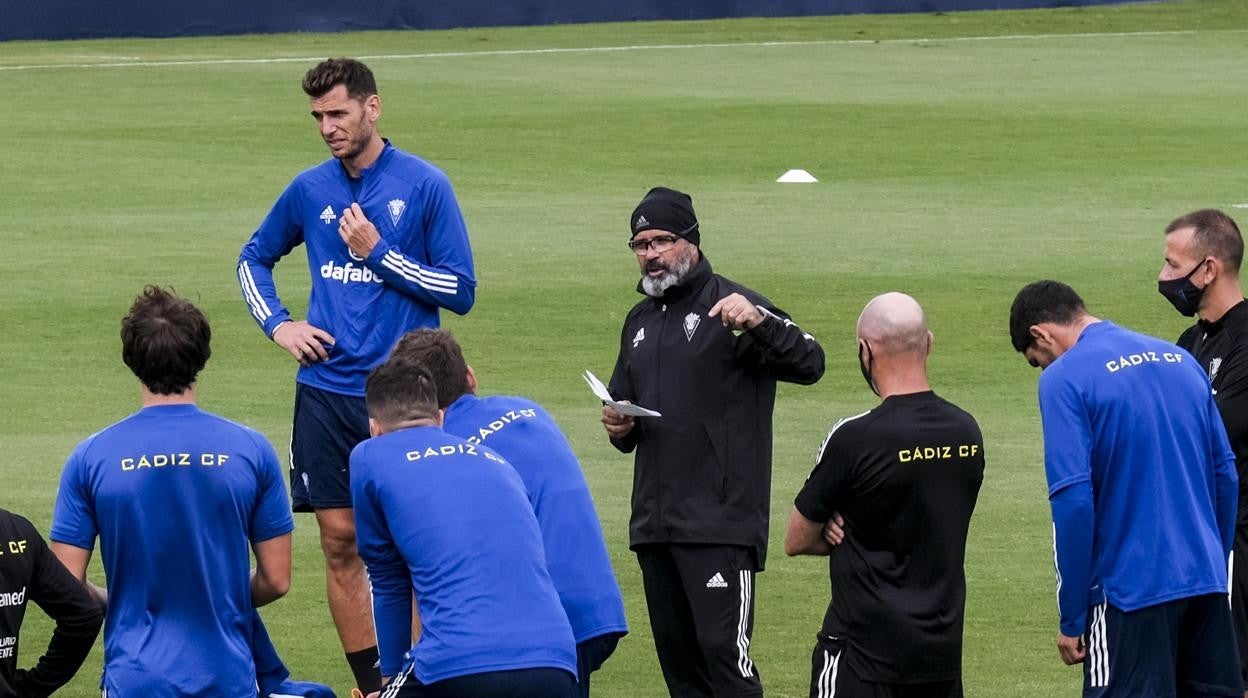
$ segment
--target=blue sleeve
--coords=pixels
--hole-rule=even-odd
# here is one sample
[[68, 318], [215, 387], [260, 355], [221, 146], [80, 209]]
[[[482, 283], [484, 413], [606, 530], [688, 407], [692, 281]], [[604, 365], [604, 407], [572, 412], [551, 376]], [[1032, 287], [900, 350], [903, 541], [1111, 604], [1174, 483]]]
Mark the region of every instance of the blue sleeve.
[[1091, 480], [1091, 463], [1093, 440], [1090, 418], [1082, 396], [1074, 384], [1063, 375], [1058, 376], [1053, 368], [1042, 374], [1039, 384], [1039, 398], [1042, 421], [1046, 474], [1050, 498], [1065, 486], [1079, 482]]
[[372, 591], [374, 621], [382, 676], [396, 676], [402, 669], [404, 656], [411, 647], [412, 589], [408, 569], [395, 544], [373, 483], [367, 477], [368, 468], [361, 448], [357, 447], [350, 457], [350, 486], [353, 500], [358, 552], [366, 567]]
[[89, 488], [83, 451], [86, 444], [79, 446], [69, 457], [64, 468], [54, 508], [52, 525], [49, 538], [54, 541], [68, 544], [86, 550], [93, 550], [98, 531], [96, 525], [93, 498]]
[[283, 472], [276, 453], [268, 441], [258, 434], [253, 434], [256, 445], [258, 489], [256, 506], [252, 513], [250, 525], [250, 537], [252, 542], [262, 542], [289, 533], [295, 528], [283, 481]]
[[1061, 634], [1071, 637], [1080, 637], [1086, 628], [1086, 614], [1090, 599], [1089, 594], [1092, 560], [1092, 531], [1094, 524], [1094, 505], [1090, 481], [1086, 481], [1066, 487], [1050, 496], [1053, 520], [1054, 560], [1057, 576], [1057, 598]]
[[1092, 432], [1089, 416], [1081, 394], [1066, 377], [1051, 368], [1041, 375], [1039, 394], [1043, 431], [1046, 475], [1053, 518], [1055, 564], [1057, 575], [1059, 616], [1062, 634], [1076, 638], [1084, 632], [1091, 584], [1094, 514], [1091, 480]]
[[1234, 541], [1238, 509], [1239, 489], [1235, 455], [1230, 446], [1227, 433], [1216, 403], [1211, 396], [1208, 402], [1207, 417], [1211, 425], [1211, 445], [1214, 467], [1216, 516], [1224, 553], [1229, 554]]
[[281, 195], [252, 237], [243, 247], [238, 261], [237, 276], [244, 299], [252, 316], [268, 337], [278, 325], [292, 317], [277, 295], [272, 273], [272, 269], [278, 261], [304, 240], [299, 216], [298, 187], [293, 182]]
[[415, 238], [424, 243], [424, 250], [403, 249], [381, 239], [366, 260], [366, 264], [388, 284], [423, 303], [444, 308], [461, 315], [466, 314], [474, 305], [476, 284], [471, 249], [465, 223], [449, 182], [444, 176], [434, 176], [427, 180], [421, 188], [424, 234]]

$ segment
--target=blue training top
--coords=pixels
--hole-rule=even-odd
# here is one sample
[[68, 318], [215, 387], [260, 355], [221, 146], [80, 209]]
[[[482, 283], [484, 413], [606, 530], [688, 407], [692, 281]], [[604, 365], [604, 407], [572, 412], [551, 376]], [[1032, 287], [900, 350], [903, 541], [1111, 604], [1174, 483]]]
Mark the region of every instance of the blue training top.
[[1172, 344], [1101, 321], [1085, 328], [1076, 344], [1041, 373], [1039, 399], [1043, 425], [1046, 472], [1053, 515], [1061, 633], [1075, 638], [1084, 632], [1088, 606], [1104, 600], [1127, 612], [1190, 596], [1227, 592], [1227, 559], [1234, 533], [1237, 493], [1235, 461], [1206, 376], [1192, 355]]
[[550, 416], [534, 402], [520, 397], [497, 396], [481, 397], [465, 394], [447, 407], [444, 430], [475, 444], [485, 444], [503, 456], [517, 470], [529, 493], [541, 532], [549, 571], [578, 643], [606, 633], [627, 633], [622, 596], [612, 568], [595, 507], [579, 463], [566, 438]]
[[[380, 158], [356, 180], [349, 178], [340, 162], [333, 158], [296, 176], [239, 254], [238, 279], [250, 312], [267, 335], [292, 316], [276, 294], [272, 270], [277, 261], [303, 242], [312, 276], [307, 321], [336, 338], [327, 360], [299, 368], [297, 382], [340, 394], [362, 396], [367, 373], [384, 360], [400, 336], [409, 330], [439, 326], [439, 306], [464, 315], [474, 304], [476, 282], [466, 227], [449, 181], [439, 169], [419, 158], [396, 148], [387, 141]], [[338, 234], [339, 216], [357, 202], [382, 237], [366, 260], [354, 254]]]
[[104, 687], [113, 695], [158, 698], [209, 696], [224, 698], [255, 698], [257, 675], [252, 655], [253, 613], [250, 586], [250, 545], [292, 532], [293, 526], [280, 466], [274, 450], [260, 433], [187, 404], [148, 407], [84, 440], [71, 454], [63, 470], [50, 536], [55, 541], [92, 551], [98, 534], [109, 596], [105, 629]]
[[[522, 481], [509, 463], [485, 446], [472, 445], [435, 427], [412, 427], [361, 442], [351, 454], [350, 469], [359, 554], [366, 564], [372, 588], [374, 616], [383, 676], [393, 676], [405, 669], [404, 653], [409, 648], [416, 678], [424, 684], [470, 674], [543, 667], [563, 669], [576, 675], [575, 641], [547, 570], [539, 528]], [[413, 590], [418, 603], [423, 631], [417, 644], [411, 646], [411, 603]]]

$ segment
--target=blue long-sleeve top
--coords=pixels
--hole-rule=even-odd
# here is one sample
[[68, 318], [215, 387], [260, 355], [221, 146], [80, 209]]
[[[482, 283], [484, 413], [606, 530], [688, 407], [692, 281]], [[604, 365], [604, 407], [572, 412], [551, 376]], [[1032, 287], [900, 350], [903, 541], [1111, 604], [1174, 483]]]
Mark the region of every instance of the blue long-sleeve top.
[[[296, 175], [242, 250], [236, 267], [239, 283], [250, 313], [267, 336], [292, 316], [277, 294], [272, 271], [276, 262], [303, 243], [312, 277], [306, 321], [330, 333], [335, 339], [327, 360], [300, 368], [298, 382], [341, 394], [362, 396], [367, 372], [383, 361], [399, 337], [408, 330], [439, 326], [439, 307], [464, 315], [474, 304], [476, 280], [466, 225], [447, 176], [429, 163], [387, 143], [377, 162], [352, 179], [335, 158]], [[382, 238], [366, 258], [356, 256], [338, 234], [339, 217], [356, 202]]]
[[1105, 601], [1126, 612], [1182, 598], [1227, 590], [1227, 559], [1233, 538], [1237, 499], [1236, 465], [1205, 374], [1189, 353], [1167, 342], [1123, 329], [1107, 321], [1087, 326], [1076, 344], [1043, 372], [1039, 382], [1046, 470], [1053, 519], [1057, 593], [1061, 633], [1073, 637], [1084, 633], [1088, 606]]
[[626, 633], [627, 625], [621, 592], [615, 577], [590, 491], [571, 445], [547, 412], [528, 399], [511, 396], [478, 396], [465, 393], [446, 408], [444, 430], [475, 444], [485, 444], [500, 454], [516, 469], [529, 493], [542, 536], [548, 569], [578, 642], [609, 633]]
[[[570, 625], [547, 569], [540, 529], [523, 482], [512, 466], [487, 446], [473, 444], [430, 426], [403, 429], [361, 442], [351, 454], [350, 471], [358, 549], [369, 574], [382, 675], [394, 676], [411, 664], [415, 678], [426, 684], [469, 674], [546, 667], [576, 673], [575, 643]], [[423, 634], [415, 645], [411, 644], [411, 606], [413, 593], [419, 606]]]

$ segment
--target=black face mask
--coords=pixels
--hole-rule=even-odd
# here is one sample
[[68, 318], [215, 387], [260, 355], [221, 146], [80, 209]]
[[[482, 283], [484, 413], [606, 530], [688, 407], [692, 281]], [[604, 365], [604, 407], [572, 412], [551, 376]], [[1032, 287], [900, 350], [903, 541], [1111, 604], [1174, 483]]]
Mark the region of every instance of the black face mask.
[[1180, 314], [1190, 317], [1196, 314], [1205, 289], [1196, 286], [1189, 278], [1204, 265], [1207, 260], [1200, 261], [1185, 277], [1168, 280], [1158, 281], [1158, 290], [1175, 308]]
[[[864, 379], [874, 394], [879, 397], [880, 393], [877, 388], [871, 375], [870, 366], [872, 359], [871, 350], [869, 345], [864, 339], [860, 345], [858, 355], [861, 371]], [[865, 360], [863, 354], [864, 347], [866, 353]]]

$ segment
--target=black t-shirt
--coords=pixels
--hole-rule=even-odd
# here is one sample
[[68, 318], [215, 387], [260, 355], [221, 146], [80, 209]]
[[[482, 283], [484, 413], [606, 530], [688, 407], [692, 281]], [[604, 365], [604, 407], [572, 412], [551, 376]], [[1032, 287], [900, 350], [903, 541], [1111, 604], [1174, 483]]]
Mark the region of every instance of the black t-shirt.
[[[102, 610], [91, 598], [82, 584], [66, 570], [31, 523], [24, 518], [0, 509], [0, 697], [38, 698], [49, 695], [72, 677], [88, 655], [103, 621]], [[38, 605], [57, 623], [48, 649], [32, 670], [16, 669], [19, 631], [29, 600]]]
[[983, 438], [974, 417], [931, 392], [889, 396], [875, 410], [840, 421], [831, 431], [820, 450], [815, 467], [795, 501], [796, 509], [809, 520], [823, 522], [839, 512], [846, 520], [846, 541], [832, 550], [829, 560], [833, 597], [824, 621], [823, 633], [847, 641], [847, 663], [861, 679], [889, 683], [912, 683], [947, 680], [960, 677], [965, 587], [963, 567], [968, 526], [984, 474]]
[[1192, 353], [1209, 376], [1217, 404], [1236, 458], [1240, 482], [1240, 500], [1237, 530], [1237, 548], [1248, 546], [1248, 301], [1242, 301], [1229, 310], [1216, 322], [1199, 321], [1181, 335], [1177, 344]]

